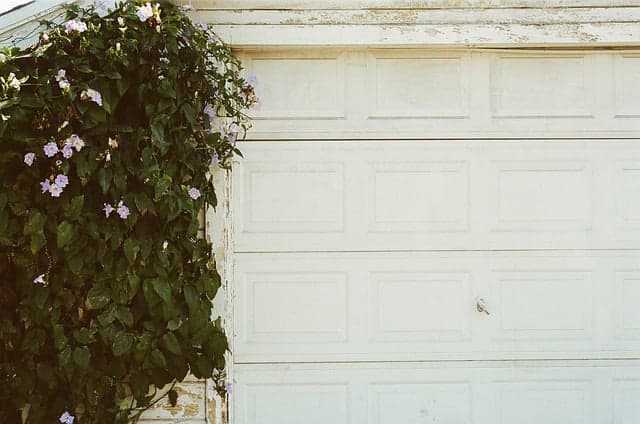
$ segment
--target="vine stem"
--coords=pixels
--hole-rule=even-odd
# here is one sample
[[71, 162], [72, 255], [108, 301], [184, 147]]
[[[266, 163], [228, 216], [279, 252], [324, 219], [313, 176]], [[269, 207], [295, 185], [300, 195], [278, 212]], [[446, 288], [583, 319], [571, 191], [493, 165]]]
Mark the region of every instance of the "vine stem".
[[148, 405], [143, 408], [138, 409], [138, 412], [134, 415], [128, 418], [132, 421], [130, 422], [136, 423], [144, 412], [148, 410], [156, 404], [167, 396], [169, 392], [173, 390], [178, 381], [174, 380], [168, 390], [164, 392], [161, 396], [157, 398]]

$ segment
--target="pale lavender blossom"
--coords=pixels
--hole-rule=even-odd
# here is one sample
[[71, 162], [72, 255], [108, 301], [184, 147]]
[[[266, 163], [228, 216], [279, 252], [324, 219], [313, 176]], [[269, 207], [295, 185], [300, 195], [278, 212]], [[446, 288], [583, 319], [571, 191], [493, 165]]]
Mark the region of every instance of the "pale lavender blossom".
[[85, 142], [76, 134], [73, 134], [65, 140], [66, 144], [68, 144], [74, 147], [78, 152], [85, 146]]
[[148, 2], [143, 6], [139, 6], [136, 13], [141, 22], [145, 22], [146, 21], [154, 15], [153, 9], [150, 3]]
[[46, 179], [40, 183], [41, 185], [42, 194], [43, 193], [48, 192], [50, 188], [50, 183], [49, 179]]
[[130, 212], [129, 208], [121, 202], [117, 209], [117, 212], [121, 219], [127, 219], [128, 215], [129, 217]]
[[105, 212], [105, 216], [108, 218], [110, 215], [115, 209], [108, 203], [104, 203], [103, 206], [103, 211]]
[[167, 57], [161, 57], [159, 60], [164, 63], [169, 65], [170, 61]]
[[216, 112], [214, 108], [211, 104], [206, 104], [203, 110], [203, 113], [207, 115], [212, 119], [216, 117]]
[[65, 411], [59, 418], [60, 423], [65, 424], [73, 424], [74, 422], [75, 417], [72, 415], [67, 411]]
[[54, 142], [48, 142], [43, 148], [44, 154], [48, 157], [52, 157], [59, 152], [58, 145]]
[[61, 193], [63, 192], [63, 188], [54, 183], [55, 184], [50, 184], [49, 189], [49, 193], [50, 193], [52, 197], [60, 197]]
[[69, 90], [70, 86], [70, 84], [68, 80], [62, 80], [58, 82], [59, 87], [62, 91], [66, 91]]
[[118, 16], [117, 21], [120, 26], [124, 26], [125, 25], [125, 21], [123, 17], [119, 17]]
[[55, 180], [55, 184], [61, 188], [63, 188], [67, 186], [69, 182], [68, 178], [66, 175], [60, 174], [56, 176]]
[[246, 82], [250, 85], [255, 88], [256, 87], [259, 85], [259, 81], [257, 76], [253, 75], [251, 75], [246, 78]]
[[31, 152], [30, 152], [24, 155], [24, 163], [28, 166], [32, 166], [33, 163], [35, 159], [35, 153]]
[[93, 89], [89, 88], [86, 88], [88, 89], [82, 91], [80, 96], [82, 101], [83, 100], [90, 100], [101, 106], [103, 105], [102, 98], [101, 94], [97, 91]]
[[72, 157], [73, 153], [73, 148], [71, 144], [65, 144], [63, 148], [62, 149], [62, 154], [65, 159], [68, 159]]
[[40, 274], [33, 280], [33, 284], [37, 284], [46, 285], [46, 281], [44, 279], [45, 274]]
[[78, 32], [79, 33], [85, 32], [87, 29], [87, 24], [77, 19], [72, 19], [74, 20], [70, 20], [65, 23], [65, 32], [68, 34], [74, 31]]
[[201, 195], [201, 193], [197, 188], [193, 187], [188, 190], [189, 197], [190, 196], [193, 200], [197, 200]]
[[217, 153], [214, 153], [212, 156], [211, 161], [209, 165], [209, 167], [212, 167], [218, 164], [219, 162], [219, 157]]
[[225, 389], [228, 394], [230, 394], [232, 393], [233, 385], [231, 381], [226, 381], [225, 384]]

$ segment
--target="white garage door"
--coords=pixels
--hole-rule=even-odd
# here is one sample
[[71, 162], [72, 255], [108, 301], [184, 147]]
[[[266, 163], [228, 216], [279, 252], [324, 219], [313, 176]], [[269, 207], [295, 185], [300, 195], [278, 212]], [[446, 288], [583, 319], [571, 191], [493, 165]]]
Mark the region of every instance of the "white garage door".
[[[609, 139], [558, 140], [278, 141], [247, 142], [241, 146], [246, 158], [233, 174], [234, 260], [234, 424], [397, 424], [446, 423], [505, 424], [640, 423], [640, 140]], [[263, 110], [263, 127], [285, 114], [282, 105], [266, 103]], [[261, 78], [267, 101], [282, 84], [274, 72]], [[314, 86], [308, 73], [289, 85], [303, 91]], [[396, 110], [406, 110], [420, 101], [409, 96], [406, 104], [391, 103]], [[485, 122], [487, 131], [500, 131], [500, 121]], [[319, 123], [300, 120], [294, 132]], [[336, 124], [330, 114], [318, 118], [329, 127]], [[541, 70], [517, 65], [524, 76]], [[321, 105], [327, 90], [310, 97]], [[576, 125], [558, 118], [555, 127]], [[470, 90], [487, 91], [486, 85], [470, 86]], [[279, 60], [301, 60], [282, 54]], [[347, 90], [344, 101], [354, 107]], [[422, 58], [410, 65], [425, 66]]]

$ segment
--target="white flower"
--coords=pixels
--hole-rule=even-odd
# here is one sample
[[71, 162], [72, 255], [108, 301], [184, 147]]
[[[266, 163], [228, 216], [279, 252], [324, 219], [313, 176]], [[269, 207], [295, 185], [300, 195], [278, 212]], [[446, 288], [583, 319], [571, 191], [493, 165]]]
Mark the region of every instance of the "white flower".
[[108, 140], [108, 144], [110, 148], [115, 149], [118, 147], [118, 143], [116, 139], [113, 139], [109, 137]]
[[81, 94], [81, 100], [87, 100], [89, 99], [94, 102], [100, 106], [103, 106], [101, 94], [97, 91], [93, 89], [89, 88], [87, 89], [82, 91]]
[[66, 91], [70, 88], [70, 84], [68, 80], [62, 80], [58, 82], [59, 87], [64, 91]]
[[85, 142], [76, 134], [73, 134], [65, 140], [65, 143], [70, 145], [75, 148], [78, 152], [85, 146]]
[[165, 250], [167, 249], [168, 245], [168, 241], [166, 240], [164, 240], [162, 244], [162, 249]]
[[64, 69], [60, 69], [55, 77], [56, 81], [58, 81], [58, 82], [66, 79], [66, 70]]
[[33, 280], [33, 284], [39, 284], [46, 285], [46, 281], [44, 279], [45, 274], [40, 274]]
[[108, 152], [105, 159], [106, 162], [110, 162], [111, 160], [111, 156], [109, 152]]
[[35, 153], [31, 152], [24, 155], [24, 162], [27, 166], [31, 166], [33, 163], [35, 159]]
[[148, 2], [143, 6], [139, 6], [136, 13], [141, 22], [145, 22], [146, 21], [154, 15], [154, 12], [152, 7], [150, 3]]
[[120, 42], [117, 42], [115, 46], [115, 50], [118, 51], [122, 50], [121, 49], [121, 45]]
[[52, 197], [60, 197], [61, 194], [63, 190], [61, 187], [54, 183], [55, 184], [50, 184], [49, 191]]
[[118, 16], [117, 21], [120, 26], [124, 26], [125, 22], [123, 17], [119, 17]]
[[10, 72], [7, 78], [7, 82], [9, 86], [18, 91], [20, 90], [21, 84], [20, 80], [18, 80], [13, 72]]
[[5, 63], [7, 58], [5, 57], [7, 56], [1, 53], [0, 54], [0, 63]]
[[72, 19], [74, 20], [70, 20], [65, 23], [65, 32], [68, 34], [74, 31], [78, 32], [79, 33], [85, 32], [87, 29], [87, 24], [77, 19]]

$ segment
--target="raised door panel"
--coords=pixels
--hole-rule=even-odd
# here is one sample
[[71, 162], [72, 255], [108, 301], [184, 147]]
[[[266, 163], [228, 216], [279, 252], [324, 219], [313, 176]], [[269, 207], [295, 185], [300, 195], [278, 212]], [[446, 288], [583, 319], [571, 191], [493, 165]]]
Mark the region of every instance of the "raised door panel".
[[637, 311], [640, 307], [640, 254], [636, 252], [424, 252], [388, 252], [384, 253], [324, 253], [236, 254], [234, 328], [233, 352], [236, 363], [255, 362], [373, 361], [516, 359], [638, 358], [640, 350], [640, 329]]
[[234, 251], [241, 252], [306, 251], [570, 249], [640, 249], [640, 140], [540, 141], [522, 140], [517, 142], [484, 141], [352, 142], [245, 143], [240, 146], [246, 157], [233, 172]]
[[640, 368], [638, 361], [581, 361], [512, 362], [496, 362], [457, 363], [453, 362], [325, 364], [299, 364], [237, 365], [233, 398], [234, 414], [238, 424], [299, 424], [303, 423], [380, 424], [402, 423], [407, 424], [439, 423], [456, 424], [540, 424], [600, 424], [604, 423], [633, 424], [637, 423]]
[[640, 58], [637, 51], [525, 52], [436, 51], [425, 49], [298, 49], [274, 51], [245, 51], [243, 59], [247, 74], [258, 76], [257, 94], [262, 100], [260, 107], [250, 112], [256, 120], [247, 137], [254, 140], [315, 139], [385, 139], [558, 138], [640, 137], [640, 98], [639, 94]]

